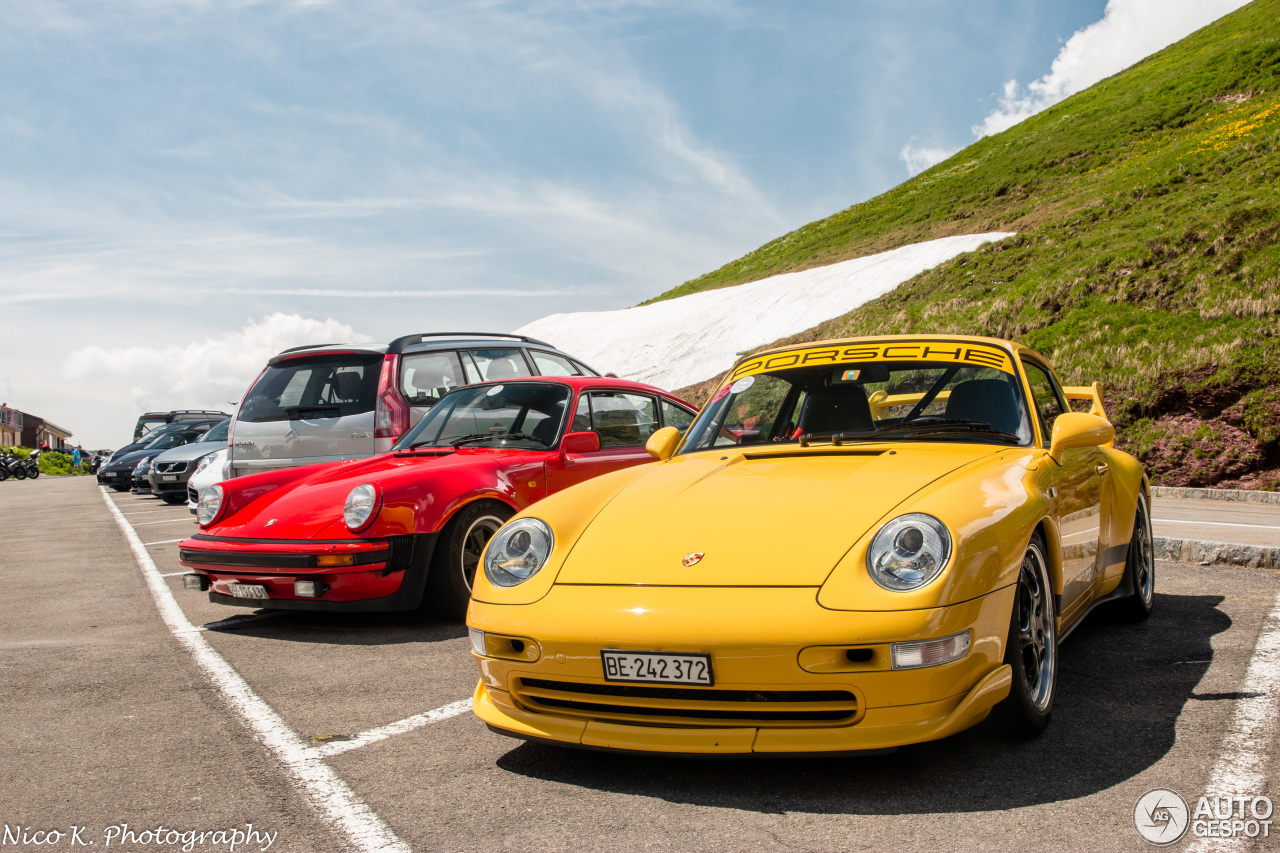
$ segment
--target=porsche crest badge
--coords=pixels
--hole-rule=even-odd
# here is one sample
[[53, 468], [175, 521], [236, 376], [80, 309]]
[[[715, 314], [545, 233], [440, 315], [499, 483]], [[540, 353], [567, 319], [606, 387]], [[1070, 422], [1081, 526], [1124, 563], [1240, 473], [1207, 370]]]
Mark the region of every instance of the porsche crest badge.
[[686, 567], [692, 567], [702, 560], [704, 556], [704, 552], [692, 552], [685, 555], [682, 560], [682, 564]]

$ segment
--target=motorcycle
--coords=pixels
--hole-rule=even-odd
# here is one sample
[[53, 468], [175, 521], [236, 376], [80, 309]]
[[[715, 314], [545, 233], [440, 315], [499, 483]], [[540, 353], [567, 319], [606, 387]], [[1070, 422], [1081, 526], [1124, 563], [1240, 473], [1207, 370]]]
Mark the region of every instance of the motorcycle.
[[43, 451], [39, 449], [35, 449], [23, 464], [27, 478], [33, 479], [38, 478], [40, 474], [38, 461]]
[[12, 477], [19, 480], [26, 479], [27, 475], [26, 468], [22, 459], [11, 452], [6, 452], [0, 458], [0, 465], [5, 471], [5, 479]]

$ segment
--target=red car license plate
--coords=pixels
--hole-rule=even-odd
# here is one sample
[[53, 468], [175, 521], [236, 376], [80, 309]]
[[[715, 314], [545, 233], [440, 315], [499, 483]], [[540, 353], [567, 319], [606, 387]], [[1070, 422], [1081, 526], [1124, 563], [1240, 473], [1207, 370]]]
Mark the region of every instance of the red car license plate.
[[227, 586], [232, 597], [252, 599], [268, 599], [269, 595], [267, 589], [264, 585], [231, 583]]

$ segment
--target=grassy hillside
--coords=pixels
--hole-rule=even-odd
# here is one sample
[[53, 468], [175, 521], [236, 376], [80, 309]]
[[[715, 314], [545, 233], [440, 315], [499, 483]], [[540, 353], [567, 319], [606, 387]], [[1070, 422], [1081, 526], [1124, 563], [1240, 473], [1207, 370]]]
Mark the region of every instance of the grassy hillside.
[[1067, 383], [1101, 380], [1126, 445], [1144, 457], [1158, 482], [1276, 488], [1280, 419], [1280, 224], [1280, 0], [1259, 0], [1169, 48], [997, 136], [987, 138], [885, 194], [794, 231], [729, 264], [664, 294], [661, 299], [817, 266], [939, 236], [995, 230], [1018, 231], [1018, 236], [959, 258], [913, 279], [892, 293], [787, 341], [865, 334], [933, 331], [987, 334], [1018, 339], [1050, 357]]

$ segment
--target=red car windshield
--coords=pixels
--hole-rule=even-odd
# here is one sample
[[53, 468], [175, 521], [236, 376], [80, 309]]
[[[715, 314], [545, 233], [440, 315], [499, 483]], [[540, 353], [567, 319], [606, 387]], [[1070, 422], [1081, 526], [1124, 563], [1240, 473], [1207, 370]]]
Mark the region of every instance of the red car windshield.
[[514, 382], [471, 386], [446, 394], [418, 424], [396, 443], [393, 450], [405, 450], [420, 447], [457, 447], [465, 445], [514, 445], [532, 449], [551, 448], [557, 443], [572, 392], [568, 386], [547, 382]]

